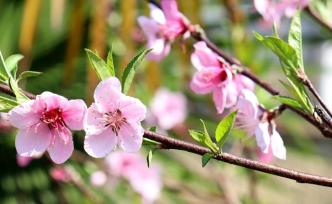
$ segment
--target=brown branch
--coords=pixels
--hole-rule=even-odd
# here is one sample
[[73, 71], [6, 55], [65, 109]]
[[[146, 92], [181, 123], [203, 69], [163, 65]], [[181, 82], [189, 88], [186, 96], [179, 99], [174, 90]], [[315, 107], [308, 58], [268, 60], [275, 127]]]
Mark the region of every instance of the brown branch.
[[305, 76], [304, 81], [303, 79], [303, 83], [308, 89], [315, 97], [318, 101], [319, 103], [328, 114], [331, 118], [332, 116], [332, 114], [330, 110], [327, 106], [323, 100], [320, 96], [318, 92], [315, 88], [310, 80]]
[[[2, 84], [0, 84], [0, 92], [7, 94], [11, 96], [15, 97], [15, 95], [12, 90], [11, 90], [9, 86]], [[35, 98], [35, 95], [28, 92], [23, 91], [25, 92], [24, 93], [28, 98], [33, 99]]]
[[310, 8], [310, 6], [308, 6], [304, 8], [304, 12], [305, 11], [315, 20], [323, 27], [330, 31], [331, 33], [332, 31], [332, 26], [331, 22], [330, 24], [325, 21], [314, 11], [312, 10], [314, 9]]
[[[318, 185], [323, 186], [332, 187], [332, 179], [330, 178], [304, 173], [289, 169], [284, 168], [255, 161], [239, 157], [226, 153], [221, 153], [214, 156], [214, 159], [235, 165], [262, 172], [294, 180], [300, 183], [306, 183]], [[168, 149], [172, 149], [181, 150], [199, 155], [203, 155], [210, 152], [210, 150], [206, 148], [190, 143], [171, 138], [163, 135], [148, 131], [145, 131], [144, 136], [146, 138], [162, 143], [164, 148]]]
[[[300, 183], [308, 183], [323, 186], [332, 187], [332, 179], [330, 178], [308, 174], [288, 169], [266, 164], [260, 162], [247, 159], [235, 156], [230, 154], [225, 153], [221, 153], [214, 156], [214, 160], [224, 161], [224, 162], [254, 170], [294, 180]], [[161, 143], [161, 147], [164, 149], [172, 149], [181, 150], [189, 152], [200, 155], [204, 155], [206, 153], [210, 153], [210, 150], [206, 148], [190, 143], [168, 137], [163, 135], [148, 131], [144, 131], [144, 137]], [[14, 94], [8, 86], [4, 85], [0, 85], [0, 91], [13, 96]], [[29, 98], [34, 99], [35, 95], [25, 92]]]

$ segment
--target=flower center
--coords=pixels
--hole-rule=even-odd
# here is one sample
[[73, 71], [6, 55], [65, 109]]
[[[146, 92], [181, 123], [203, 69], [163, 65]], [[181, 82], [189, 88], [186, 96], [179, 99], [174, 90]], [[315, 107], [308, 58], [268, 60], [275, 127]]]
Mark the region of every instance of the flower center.
[[118, 109], [112, 112], [106, 113], [104, 116], [106, 121], [106, 125], [104, 126], [109, 126], [116, 135], [118, 135], [118, 131], [119, 131], [121, 126], [126, 123], [127, 123], [127, 121], [125, 117], [123, 117], [122, 112]]
[[44, 111], [40, 119], [43, 123], [45, 123], [51, 128], [55, 128], [59, 125], [64, 125], [64, 122], [62, 117], [62, 113], [61, 109], [57, 108], [49, 111]]

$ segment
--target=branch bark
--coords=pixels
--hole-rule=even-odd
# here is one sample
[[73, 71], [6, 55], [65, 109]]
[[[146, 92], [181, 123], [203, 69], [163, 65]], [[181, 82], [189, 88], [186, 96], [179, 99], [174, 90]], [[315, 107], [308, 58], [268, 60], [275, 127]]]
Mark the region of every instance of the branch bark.
[[[267, 164], [239, 157], [226, 153], [221, 153], [214, 156], [214, 159], [220, 161], [258, 171], [285, 178], [291, 179], [296, 181], [299, 183], [305, 183], [318, 185], [323, 186], [332, 187], [332, 179], [330, 178], [315, 175], [304, 173], [289, 169]], [[190, 143], [171, 138], [163, 135], [148, 131], [145, 130], [144, 137], [161, 143], [164, 149], [171, 149], [180, 150], [193, 153], [199, 155], [203, 155], [210, 152], [210, 150], [206, 148]]]

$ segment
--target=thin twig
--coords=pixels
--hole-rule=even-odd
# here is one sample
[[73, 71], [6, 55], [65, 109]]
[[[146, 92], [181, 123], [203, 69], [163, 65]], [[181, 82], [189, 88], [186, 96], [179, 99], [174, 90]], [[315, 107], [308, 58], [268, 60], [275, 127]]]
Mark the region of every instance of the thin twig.
[[309, 7], [311, 6], [308, 6], [303, 9], [315, 20], [323, 27], [330, 31], [331, 33], [332, 31], [332, 24], [330, 23], [328, 23], [321, 18], [317, 13], [314, 12], [312, 8]]
[[[235, 165], [262, 172], [282, 177], [294, 180], [300, 183], [305, 183], [318, 185], [323, 186], [332, 187], [332, 179], [330, 178], [315, 175], [304, 173], [289, 169], [284, 168], [255, 161], [239, 157], [226, 153], [221, 153], [214, 156], [214, 159]], [[145, 131], [144, 136], [146, 138], [162, 143], [164, 147], [168, 149], [172, 149], [181, 150], [199, 155], [203, 155], [210, 152], [210, 150], [206, 148], [190, 143], [171, 138], [163, 135], [148, 131]]]
[[311, 81], [307, 78], [306, 77], [304, 81], [303, 79], [303, 83], [315, 97], [323, 108], [328, 114], [331, 118], [332, 116], [332, 114], [330, 110], [327, 106], [323, 100], [320, 96], [318, 92], [313, 85]]

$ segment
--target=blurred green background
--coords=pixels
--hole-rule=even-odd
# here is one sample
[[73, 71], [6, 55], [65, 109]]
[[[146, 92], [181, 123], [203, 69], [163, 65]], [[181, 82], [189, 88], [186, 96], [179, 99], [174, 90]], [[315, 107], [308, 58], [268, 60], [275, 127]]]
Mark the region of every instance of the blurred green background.
[[[90, 105], [92, 94], [98, 80], [93, 70], [89, 68], [84, 48], [97, 51], [104, 59], [112, 43], [117, 72], [120, 76], [124, 67], [137, 51], [145, 45], [144, 37], [136, 22], [137, 15], [148, 15], [149, 11], [147, 3], [141, 0], [0, 0], [0, 49], [5, 57], [15, 53], [23, 54], [25, 58], [20, 62], [19, 71], [31, 70], [44, 72], [41, 76], [30, 79], [24, 85], [28, 91], [37, 94], [47, 90], [73, 98], [84, 98]], [[331, 203], [332, 197], [330, 189], [311, 185], [299, 184], [289, 180], [251, 171], [224, 163], [212, 161], [205, 168], [201, 168], [200, 157], [181, 152], [164, 150], [156, 152], [153, 161], [161, 167], [164, 186], [160, 197], [156, 203], [309, 203]], [[44, 156], [23, 169], [16, 164], [15, 131], [4, 124], [0, 137], [0, 203], [140, 203], [140, 199], [130, 188], [125, 181], [112, 188], [96, 188], [89, 184], [89, 175], [98, 168], [98, 160], [87, 159], [83, 149], [84, 132], [78, 132], [75, 137], [75, 147], [78, 151], [66, 165], [76, 170], [80, 176], [82, 183], [97, 199], [97, 201], [73, 183], [58, 183], [50, 178], [49, 171], [54, 165]], [[180, 10], [194, 23], [200, 24], [206, 31], [208, 35], [218, 46], [239, 59], [263, 79], [270, 82], [276, 88], [286, 93], [278, 80], [284, 79], [277, 59], [253, 38], [252, 31], [258, 31], [269, 35], [272, 30], [260, 27], [260, 17], [253, 8], [252, 1], [246, 0], [178, 0]], [[221, 116], [216, 115], [210, 95], [198, 96], [191, 92], [188, 85], [194, 70], [190, 62], [193, 40], [178, 41], [173, 47], [171, 53], [160, 63], [145, 61], [140, 67], [130, 94], [139, 98], [148, 105], [158, 87], [164, 87], [185, 93], [189, 102], [189, 114], [184, 127], [195, 128], [199, 126], [199, 118], [206, 120], [211, 133]], [[293, 113], [286, 111], [277, 121], [279, 131], [287, 148], [287, 160], [272, 162], [281, 166], [306, 172], [331, 177], [332, 159], [332, 140], [324, 138], [316, 129]], [[328, 59], [332, 59], [332, 34], [322, 28], [307, 15], [303, 14], [303, 30], [305, 65], [306, 71], [327, 101], [332, 105], [331, 85], [332, 65]], [[240, 131], [235, 130], [231, 138], [226, 144], [225, 151], [235, 154], [256, 159], [256, 148], [255, 141], [243, 135]], [[259, 99], [267, 107], [273, 107], [278, 104], [263, 90], [256, 88]], [[191, 140], [185, 128], [169, 131], [170, 135], [185, 140]], [[280, 30], [281, 36], [287, 36], [289, 20], [285, 19], [282, 23]], [[146, 149], [141, 151], [146, 154]]]

